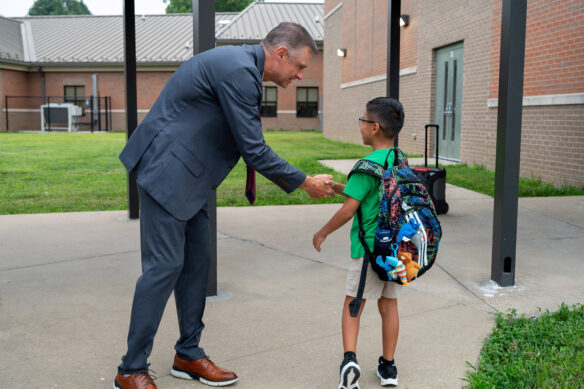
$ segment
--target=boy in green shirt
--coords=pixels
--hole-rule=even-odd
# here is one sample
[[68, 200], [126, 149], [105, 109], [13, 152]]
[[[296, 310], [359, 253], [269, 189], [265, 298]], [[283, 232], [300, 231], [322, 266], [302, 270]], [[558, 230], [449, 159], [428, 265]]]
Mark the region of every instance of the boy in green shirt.
[[[368, 265], [366, 281], [362, 304], [357, 317], [350, 317], [349, 303], [356, 297], [365, 250], [358, 237], [359, 226], [356, 214], [357, 209], [361, 207], [366, 242], [372, 252], [377, 224], [379, 204], [379, 180], [372, 176], [363, 173], [355, 172], [349, 179], [346, 185], [334, 182], [332, 187], [336, 193], [346, 196], [344, 204], [322, 228], [313, 236], [313, 245], [318, 252], [328, 235], [342, 226], [353, 217], [353, 222], [350, 233], [351, 247], [351, 256], [345, 289], [345, 298], [342, 317], [342, 330], [344, 357], [340, 369], [340, 378], [339, 389], [359, 389], [358, 380], [360, 373], [360, 368], [356, 358], [356, 349], [360, 317], [367, 298], [377, 298], [379, 312], [382, 319], [383, 354], [379, 359], [377, 374], [381, 381], [382, 386], [397, 385], [397, 370], [393, 359], [397, 343], [399, 324], [397, 301], [400, 285], [390, 281], [384, 283]], [[393, 166], [394, 154], [391, 150], [394, 146], [394, 140], [403, 126], [404, 118], [403, 108], [400, 102], [394, 99], [383, 97], [378, 97], [368, 102], [363, 116], [359, 120], [363, 143], [372, 147], [372, 153], [365, 158], [383, 166], [387, 159], [387, 166]]]

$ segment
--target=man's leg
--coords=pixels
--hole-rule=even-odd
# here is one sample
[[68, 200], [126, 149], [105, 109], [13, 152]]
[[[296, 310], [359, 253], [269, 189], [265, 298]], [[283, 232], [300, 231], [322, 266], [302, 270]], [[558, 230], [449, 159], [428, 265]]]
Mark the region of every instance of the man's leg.
[[141, 207], [140, 218], [141, 249], [142, 261], [142, 275], [138, 278], [133, 301], [128, 339], [128, 350], [118, 368], [120, 374], [130, 374], [147, 369], [147, 359], [151, 352], [154, 338], [164, 311], [166, 304], [180, 274], [183, 264], [185, 242], [184, 233], [186, 226], [186, 222], [182, 222], [174, 218], [165, 210], [147, 193], [139, 187], [139, 198]]
[[175, 346], [175, 350], [181, 358], [192, 361], [205, 357], [205, 351], [198, 346], [204, 325], [202, 319], [206, 301], [206, 295], [210, 258], [210, 234], [209, 219], [206, 205], [188, 222], [185, 237], [184, 265], [174, 289], [180, 332], [180, 337]]
[[209, 220], [206, 205], [187, 224], [184, 265], [174, 290], [179, 322], [180, 337], [175, 346], [176, 353], [171, 372], [173, 376], [185, 379], [197, 379], [201, 382], [213, 386], [223, 386], [235, 383], [239, 379], [234, 372], [219, 367], [207, 358], [204, 351], [199, 345], [201, 334], [204, 327], [202, 318], [205, 306], [210, 257], [210, 239]]

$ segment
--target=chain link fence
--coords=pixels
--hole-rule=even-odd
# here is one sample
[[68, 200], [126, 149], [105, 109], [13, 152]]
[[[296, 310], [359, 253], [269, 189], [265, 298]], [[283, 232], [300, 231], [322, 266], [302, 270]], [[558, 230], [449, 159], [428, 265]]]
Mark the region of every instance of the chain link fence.
[[44, 131], [55, 131], [59, 130], [74, 131], [112, 131], [112, 119], [111, 96], [91, 96], [81, 97], [59, 96], [5, 96], [5, 123], [6, 131], [33, 131], [37, 130]]

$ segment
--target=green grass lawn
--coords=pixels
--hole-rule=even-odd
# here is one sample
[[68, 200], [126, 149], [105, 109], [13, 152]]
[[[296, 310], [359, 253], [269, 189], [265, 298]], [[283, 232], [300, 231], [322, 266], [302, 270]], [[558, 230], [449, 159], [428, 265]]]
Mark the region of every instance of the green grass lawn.
[[92, 134], [46, 133], [31, 134], [17, 133], [1, 133], [0, 138], [0, 213], [1, 214], [61, 212], [125, 209], [126, 205], [126, 175], [117, 157], [125, 142], [125, 135], [121, 133], [96, 133]]
[[[465, 164], [451, 165], [446, 166], [447, 174], [447, 183], [492, 196], [494, 196], [495, 171], [491, 171], [479, 166], [470, 167]], [[557, 188], [550, 184], [543, 183], [539, 180], [520, 178], [519, 187], [519, 197], [538, 197], [561, 196], [584, 195], [584, 186], [579, 188], [566, 186]]]
[[[370, 149], [364, 146], [329, 140], [323, 137], [320, 132], [306, 131], [269, 131], [264, 133], [267, 142], [279, 155], [304, 172], [310, 175], [325, 173], [333, 175], [335, 181], [346, 182], [346, 176], [322, 165], [317, 161], [323, 159], [338, 159], [359, 158], [365, 156]], [[321, 200], [311, 199], [304, 191], [300, 190], [287, 194], [270, 181], [258, 174], [257, 179], [257, 197], [255, 205], [291, 204], [309, 204], [342, 202], [343, 198], [339, 196]], [[243, 195], [246, 177], [245, 165], [241, 160], [225, 181], [219, 186], [217, 194], [217, 205], [222, 206], [244, 206], [249, 204]]]
[[467, 362], [470, 368], [465, 379], [468, 388], [478, 389], [507, 388], [584, 388], [584, 305], [577, 305], [571, 308], [562, 303], [559, 310], [553, 313], [547, 312], [535, 319], [517, 316], [514, 309], [506, 314], [496, 314], [496, 327], [486, 341], [480, 353], [477, 367]]
[[[109, 210], [127, 209], [127, 190], [126, 173], [118, 157], [125, 143], [125, 133], [56, 133], [0, 133], [0, 214], [36, 213]], [[308, 174], [331, 173], [337, 181], [346, 182], [345, 176], [319, 164], [317, 159], [359, 158], [370, 150], [363, 146], [327, 140], [320, 133], [312, 131], [296, 132], [265, 132], [265, 138], [278, 154]], [[299, 204], [343, 201], [341, 197], [322, 200], [311, 200], [304, 191], [296, 191], [289, 195], [259, 174], [257, 180], [257, 205], [278, 204]], [[243, 194], [245, 183], [245, 164], [241, 161], [217, 190], [217, 202], [219, 206], [249, 205]]]
[[[125, 133], [0, 133], [0, 214], [111, 210], [127, 209], [126, 189], [126, 172], [117, 157], [125, 144]], [[265, 135], [267, 143], [281, 156], [308, 174], [330, 173], [338, 182], [346, 182], [346, 177], [318, 163], [318, 159], [357, 159], [369, 153], [369, 147], [325, 139], [318, 131], [267, 131]], [[478, 167], [469, 167], [465, 165], [452, 165], [447, 167], [447, 182], [459, 186], [487, 194], [493, 195], [494, 172]], [[339, 196], [323, 200], [312, 200], [301, 189], [289, 195], [259, 174], [256, 205], [300, 204], [340, 202], [344, 199]], [[219, 206], [248, 206], [243, 194], [245, 181], [245, 165], [241, 161], [217, 190], [217, 202]], [[520, 179], [520, 196], [584, 195], [584, 188], [557, 188], [539, 181]]]

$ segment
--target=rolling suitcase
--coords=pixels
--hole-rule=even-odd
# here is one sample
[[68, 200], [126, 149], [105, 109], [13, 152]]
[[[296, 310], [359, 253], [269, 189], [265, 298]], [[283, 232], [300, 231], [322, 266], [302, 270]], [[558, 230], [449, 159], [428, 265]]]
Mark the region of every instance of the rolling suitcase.
[[[449, 207], [445, 199], [446, 169], [438, 167], [438, 153], [439, 125], [435, 124], [427, 124], [425, 127], [425, 150], [424, 167], [414, 167], [413, 170], [416, 175], [427, 188], [434, 203], [437, 214], [447, 214]], [[428, 167], [428, 127], [435, 127], [436, 131], [436, 168]]]

